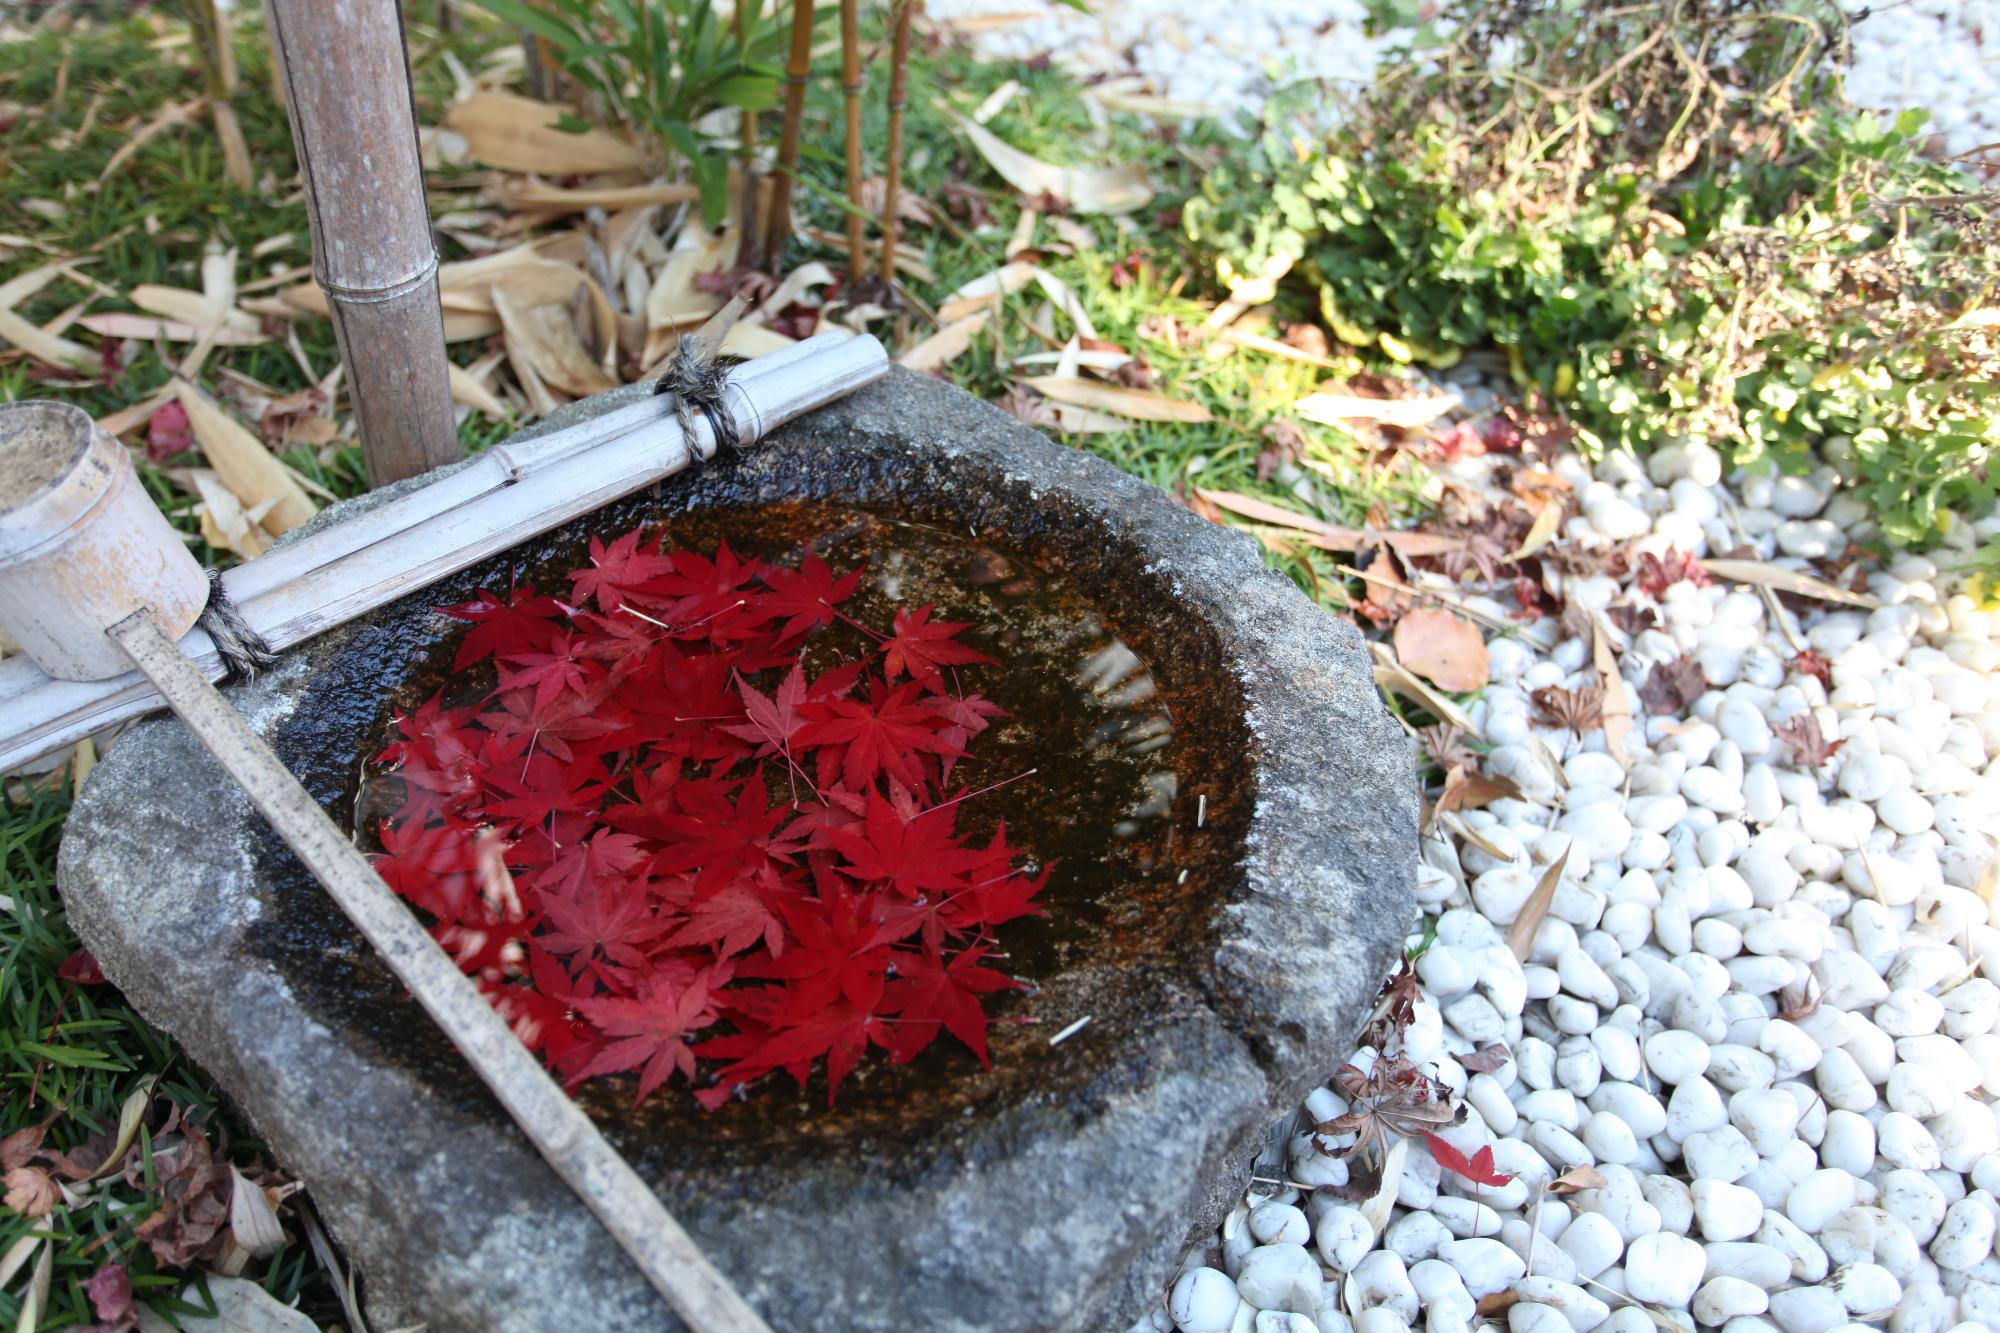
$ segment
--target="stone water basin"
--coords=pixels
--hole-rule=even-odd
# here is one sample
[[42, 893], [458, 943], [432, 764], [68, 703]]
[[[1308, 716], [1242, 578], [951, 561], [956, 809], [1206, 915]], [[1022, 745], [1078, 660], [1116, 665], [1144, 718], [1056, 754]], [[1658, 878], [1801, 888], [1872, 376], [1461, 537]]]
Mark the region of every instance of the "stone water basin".
[[[431, 610], [540, 567], [573, 568], [588, 537], [651, 522], [688, 545], [815, 549], [894, 580], [877, 590], [1011, 633], [1009, 665], [988, 687], [1016, 716], [975, 747], [974, 788], [1037, 767], [1036, 776], [980, 796], [968, 833], [1006, 818], [1010, 841], [1058, 867], [1045, 898], [1052, 915], [1009, 938], [1010, 969], [1035, 987], [994, 1007], [992, 1069], [941, 1043], [907, 1067], [867, 1060], [828, 1111], [821, 1087], [774, 1086], [710, 1114], [673, 1089], [633, 1112], [628, 1084], [587, 1086], [580, 1100], [776, 1330], [1121, 1330], [1161, 1296], [1184, 1250], [1238, 1194], [1268, 1128], [1342, 1060], [1413, 919], [1417, 808], [1409, 748], [1378, 700], [1361, 639], [1264, 566], [1252, 539], [1207, 523], [1159, 491], [1047, 439], [953, 388], [901, 371], [739, 455], [671, 480], [299, 648], [268, 678], [233, 690], [234, 700], [345, 827], [386, 799], [364, 767], [391, 715], [440, 685], [431, 657], [455, 628]], [[179, 725], [165, 719], [126, 735], [97, 768], [70, 820], [59, 871], [72, 919], [114, 982], [217, 1079], [296, 1174], [359, 1270], [373, 1321], [448, 1330], [680, 1327], [318, 889]], [[543, 430], [622, 401], [615, 394], [573, 405]]]

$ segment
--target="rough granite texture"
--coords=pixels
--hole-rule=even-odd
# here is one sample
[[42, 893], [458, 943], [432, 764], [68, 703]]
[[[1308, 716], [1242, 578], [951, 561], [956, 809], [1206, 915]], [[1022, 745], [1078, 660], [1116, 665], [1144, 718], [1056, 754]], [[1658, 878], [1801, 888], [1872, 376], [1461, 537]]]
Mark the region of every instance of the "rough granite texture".
[[[1264, 566], [1252, 538], [1205, 522], [1155, 489], [1045, 438], [954, 388], [901, 371], [758, 446], [611, 506], [594, 526], [603, 532], [688, 506], [819, 499], [985, 533], [1100, 595], [1104, 622], [1146, 657], [1175, 716], [1175, 851], [1190, 875], [1131, 904], [1097, 964], [1039, 980], [1044, 1027], [1011, 1029], [989, 1073], [970, 1067], [935, 1104], [893, 1106], [893, 1080], [825, 1115], [809, 1102], [773, 1121], [751, 1108], [630, 1115], [624, 1097], [585, 1095], [586, 1106], [775, 1329], [1011, 1333], [1121, 1329], [1158, 1298], [1182, 1252], [1237, 1195], [1268, 1128], [1341, 1061], [1412, 920], [1417, 811], [1409, 748], [1381, 706], [1361, 639]], [[68, 823], [59, 878], [75, 927], [135, 1005], [213, 1075], [302, 1180], [360, 1272], [376, 1324], [462, 1331], [681, 1328], [178, 722], [137, 727], [96, 768]], [[357, 752], [404, 660], [437, 638], [429, 608], [514, 568], [504, 557], [304, 646], [233, 699], [340, 820], [351, 820]], [[1093, 1023], [1057, 1048], [1045, 1034], [1082, 1013]], [[622, 400], [610, 395], [572, 407], [548, 429]]]

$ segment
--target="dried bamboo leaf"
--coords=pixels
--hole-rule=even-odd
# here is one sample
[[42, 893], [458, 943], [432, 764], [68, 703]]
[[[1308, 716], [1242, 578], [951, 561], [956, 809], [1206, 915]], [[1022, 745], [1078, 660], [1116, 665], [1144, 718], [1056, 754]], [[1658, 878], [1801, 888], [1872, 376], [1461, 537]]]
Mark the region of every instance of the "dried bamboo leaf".
[[1067, 434], [1101, 434], [1125, 432], [1136, 428], [1132, 420], [1083, 407], [1058, 405], [1054, 410], [1058, 430]]
[[[195, 342], [202, 336], [202, 330], [191, 324], [156, 316], [111, 312], [84, 316], [77, 321], [85, 329], [100, 336], [144, 341]], [[245, 333], [237, 329], [223, 328], [213, 340], [217, 346], [253, 346], [272, 341], [261, 332]]]
[[100, 185], [107, 180], [157, 135], [174, 126], [190, 123], [207, 105], [207, 98], [196, 98], [184, 103], [167, 105], [116, 150], [99, 174], [96, 182]]
[[567, 188], [549, 184], [533, 176], [504, 178], [494, 191], [500, 204], [510, 209], [554, 214], [580, 212], [596, 206], [612, 211], [652, 205], [687, 203], [699, 199], [699, 188], [691, 184], [665, 183]]
[[1132, 389], [1077, 378], [1052, 375], [1026, 378], [1023, 383], [1057, 403], [1096, 410], [1137, 420], [1158, 422], [1203, 423], [1213, 420], [1211, 414], [1199, 404], [1149, 391]]
[[565, 307], [548, 304], [520, 307], [500, 284], [491, 289], [494, 308], [501, 321], [511, 356], [530, 360], [541, 381], [577, 398], [617, 387], [617, 381], [604, 373], [585, 347]]
[[815, 288], [832, 283], [836, 276], [831, 268], [819, 261], [811, 261], [797, 267], [760, 301], [757, 309], [744, 316], [744, 323], [762, 324], [777, 316]]
[[100, 365], [97, 355], [89, 349], [69, 340], [48, 333], [9, 309], [0, 309], [0, 343], [9, 344], [46, 363], [88, 373], [98, 370]]
[[1078, 297], [1065, 283], [1038, 266], [1034, 273], [1035, 280], [1053, 305], [1070, 320], [1080, 337], [1094, 339], [1100, 336]]
[[1540, 551], [1557, 535], [1566, 507], [1560, 499], [1550, 499], [1542, 505], [1520, 547], [1503, 558], [1507, 561], [1519, 560]]
[[1008, 183], [1027, 196], [1051, 194], [1067, 202], [1075, 212], [1125, 214], [1144, 206], [1153, 196], [1153, 188], [1143, 163], [1131, 163], [1115, 167], [1069, 168], [1049, 163], [1016, 149], [971, 120], [948, 112], [976, 149]]
[[1387, 1225], [1399, 1191], [1403, 1169], [1409, 1153], [1410, 1139], [1400, 1137], [1386, 1154], [1382, 1170], [1381, 1185], [1376, 1194], [1360, 1206], [1360, 1211], [1378, 1235]]
[[1561, 855], [1548, 867], [1507, 932], [1506, 943], [1516, 958], [1525, 963], [1541, 924], [1546, 918], [1573, 848], [1566, 847]]
[[285, 1244], [285, 1236], [276, 1214], [264, 1190], [246, 1177], [231, 1164], [230, 1233], [236, 1245], [252, 1257], [262, 1258], [274, 1253]]
[[455, 364], [448, 364], [448, 374], [452, 399], [479, 412], [489, 420], [503, 421], [509, 414], [505, 406], [482, 381]]
[[1442, 721], [1448, 722], [1475, 737], [1482, 735], [1468, 714], [1446, 696], [1440, 693], [1402, 666], [1387, 644], [1370, 643], [1371, 653], [1374, 659], [1374, 675], [1378, 688], [1402, 695], [1425, 708]]
[[564, 108], [503, 92], [483, 91], [452, 107], [443, 118], [444, 126], [464, 136], [471, 159], [505, 170], [556, 176], [639, 171], [643, 164], [637, 148], [600, 129], [571, 134], [556, 127], [566, 114]]
[[745, 359], [755, 359], [797, 344], [796, 340], [760, 324], [750, 322], [746, 319], [735, 324], [724, 337], [719, 350], [721, 355]]
[[195, 438], [204, 456], [248, 512], [266, 505], [260, 525], [274, 537], [308, 521], [317, 510], [302, 488], [255, 435], [232, 418], [207, 394], [186, 380], [176, 380], [174, 393], [187, 413]]
[[1600, 678], [1602, 691], [1601, 720], [1606, 750], [1622, 769], [1629, 769], [1631, 761], [1626, 749], [1626, 742], [1633, 729], [1633, 720], [1624, 689], [1624, 685], [1602, 613], [1592, 612], [1592, 643], [1593, 665]]
[[955, 290], [938, 308], [938, 320], [944, 324], [950, 324], [970, 314], [993, 306], [1004, 296], [1015, 294], [1032, 282], [1038, 270], [1034, 264], [1013, 261], [968, 281]]
[[896, 361], [907, 369], [924, 372], [940, 369], [968, 350], [976, 337], [991, 320], [991, 310], [980, 310], [946, 324], [929, 337], [902, 353]]
[[647, 295], [646, 312], [649, 331], [677, 328], [702, 322], [723, 306], [721, 295], [700, 290], [695, 279], [725, 271], [733, 266], [738, 250], [738, 231], [732, 226], [710, 232], [697, 220], [691, 220], [676, 239], [676, 244]]
[[1436, 395], [1397, 399], [1387, 399], [1328, 392], [1321, 390], [1299, 399], [1291, 409], [1299, 416], [1319, 424], [1339, 426], [1357, 420], [1372, 420], [1382, 425], [1410, 429], [1427, 424], [1457, 406], [1460, 401], [1453, 395]]
[[229, 551], [244, 559], [254, 558], [265, 553], [269, 546], [269, 537], [248, 514], [241, 502], [211, 469], [191, 468], [186, 470], [187, 479], [200, 498], [196, 511], [201, 539], [215, 549]]
[[318, 1326], [305, 1314], [280, 1302], [257, 1283], [236, 1277], [210, 1276], [205, 1284], [216, 1311], [213, 1316], [202, 1314], [177, 1314], [181, 1328], [188, 1333], [319, 1333]]
[[1762, 561], [1734, 559], [1711, 558], [1699, 561], [1700, 566], [1717, 577], [1791, 593], [1833, 603], [1875, 609], [1882, 605], [1878, 598], [1865, 594], [1856, 593], [1802, 573]]
[[1197, 493], [1218, 507], [1254, 520], [1297, 529], [1323, 539], [1309, 543], [1321, 549], [1341, 551], [1358, 551], [1377, 543], [1389, 545], [1405, 556], [1435, 555], [1465, 549], [1464, 539], [1437, 534], [1343, 527], [1301, 514], [1278, 505], [1236, 492], [1198, 488]]
[[226, 176], [237, 189], [246, 193], [254, 189], [254, 167], [241, 126], [232, 106], [226, 101], [213, 101], [209, 108], [210, 118], [223, 153]]
[[[141, 284], [131, 289], [129, 299], [138, 308], [161, 319], [192, 329], [198, 336], [220, 320], [221, 331], [231, 339], [261, 338], [261, 323], [257, 318], [228, 304], [220, 305], [203, 293], [151, 284]], [[240, 342], [231, 342], [227, 345], [247, 345]]]
[[125, 1155], [136, 1138], [159, 1076], [153, 1075], [145, 1078], [126, 1095], [121, 1105], [117, 1129], [108, 1155], [102, 1163], [78, 1184], [101, 1179], [117, 1171]]

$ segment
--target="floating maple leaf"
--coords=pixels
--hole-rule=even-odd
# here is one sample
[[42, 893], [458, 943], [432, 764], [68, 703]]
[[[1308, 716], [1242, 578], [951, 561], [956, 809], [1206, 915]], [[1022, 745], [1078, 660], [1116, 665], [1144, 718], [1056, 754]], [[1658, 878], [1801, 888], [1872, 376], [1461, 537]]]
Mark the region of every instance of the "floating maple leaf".
[[1690, 656], [1682, 656], [1670, 662], [1657, 662], [1652, 665], [1637, 693], [1648, 712], [1657, 715], [1671, 715], [1685, 712], [1708, 688], [1708, 681], [1698, 661]]
[[576, 1008], [605, 1034], [608, 1042], [572, 1075], [573, 1082], [604, 1074], [632, 1070], [641, 1070], [635, 1104], [642, 1101], [676, 1071], [692, 1080], [696, 1065], [687, 1037], [714, 1022], [716, 1016], [712, 994], [717, 978], [715, 973], [707, 973], [680, 986], [663, 976], [647, 977], [637, 997], [578, 998]]
[[1846, 743], [1844, 739], [1829, 740], [1824, 736], [1817, 717], [1809, 711], [1774, 726], [1774, 734], [1789, 747], [1798, 766], [1814, 770], [1823, 767]]
[[1549, 686], [1534, 690], [1530, 697], [1538, 717], [1548, 725], [1567, 729], [1580, 738], [1584, 733], [1602, 726], [1602, 691], [1597, 685], [1585, 685], [1574, 689], [1557, 686]]
[[912, 610], [906, 608], [898, 611], [894, 619], [892, 636], [882, 645], [885, 674], [892, 679], [899, 675], [907, 675], [919, 683], [935, 687], [940, 679], [940, 667], [991, 663], [994, 659], [968, 645], [956, 641], [956, 637], [969, 622], [930, 621], [932, 606], [926, 605]]

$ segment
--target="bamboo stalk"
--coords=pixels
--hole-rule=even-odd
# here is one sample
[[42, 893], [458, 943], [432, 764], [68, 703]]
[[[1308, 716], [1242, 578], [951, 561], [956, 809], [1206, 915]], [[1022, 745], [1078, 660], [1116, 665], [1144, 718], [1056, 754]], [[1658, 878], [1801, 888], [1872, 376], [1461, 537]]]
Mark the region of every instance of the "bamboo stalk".
[[886, 183], [882, 218], [881, 277], [887, 283], [895, 279], [895, 257], [900, 231], [898, 211], [902, 172], [904, 115], [910, 36], [913, 14], [921, 0], [895, 0], [894, 26], [888, 108]]
[[840, 0], [840, 20], [842, 55], [842, 83], [845, 105], [845, 134], [847, 193], [850, 207], [846, 219], [846, 236], [849, 255], [849, 278], [857, 282], [865, 273], [865, 213], [862, 208], [862, 174], [864, 169], [861, 136], [861, 95], [863, 84], [858, 31], [859, 0]]
[[814, 0], [795, 0], [786, 77], [786, 102], [765, 244], [765, 258], [775, 268], [781, 268], [793, 230], [790, 203], [800, 146], [805, 93], [810, 70], [814, 9]]
[[226, 174], [235, 188], [246, 192], [254, 189], [254, 170], [242, 129], [229, 99], [238, 85], [238, 74], [231, 41], [228, 15], [212, 0], [190, 0], [188, 11], [195, 50], [208, 96], [208, 114], [223, 152]]
[[451, 406], [437, 270], [402, 31], [394, 0], [353, 0], [335, 5], [316, 0], [272, 0], [273, 40], [286, 74], [291, 126], [308, 201], [315, 277], [324, 291], [345, 365], [371, 484], [378, 486], [455, 460], [460, 454]]
[[150, 612], [141, 609], [106, 630], [366, 937], [509, 1112], [545, 1159], [591, 1209], [647, 1278], [691, 1327], [701, 1333], [770, 1333], [768, 1327], [731, 1287], [643, 1180], [609, 1144], [403, 904], [273, 752], [155, 623]]
[[[757, 207], [759, 188], [756, 155], [759, 120], [756, 112], [746, 109], [741, 112], [740, 154], [742, 181], [739, 220], [741, 231], [738, 259], [739, 265], [746, 268], [757, 268], [763, 236], [758, 226]], [[762, 0], [737, 0], [736, 19], [739, 50], [747, 56], [752, 25], [757, 19]]]
[[[464, 467], [353, 518], [311, 534], [223, 573], [222, 585], [248, 625], [280, 651], [687, 467], [717, 448], [708, 420], [696, 413], [694, 438], [682, 436], [671, 399], [653, 396], [567, 429], [489, 451]], [[85, 682], [53, 680], [25, 655], [15, 654], [0, 662], [0, 774], [71, 745], [85, 735], [159, 707], [158, 697], [135, 675]], [[733, 370], [725, 393], [742, 445], [879, 377], [887, 371], [887, 357], [875, 339], [826, 333]], [[213, 678], [222, 670], [206, 634], [197, 628], [182, 639], [182, 651]]]

